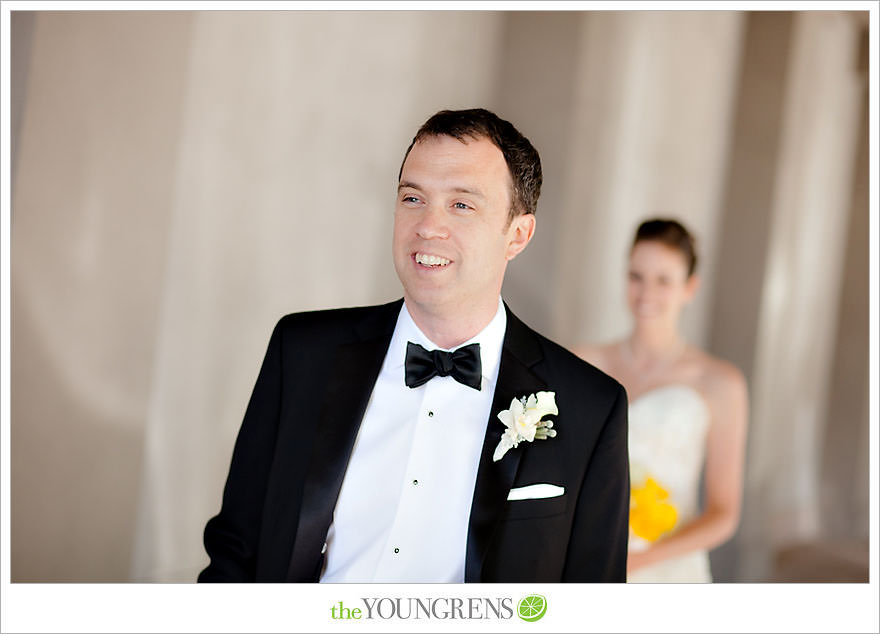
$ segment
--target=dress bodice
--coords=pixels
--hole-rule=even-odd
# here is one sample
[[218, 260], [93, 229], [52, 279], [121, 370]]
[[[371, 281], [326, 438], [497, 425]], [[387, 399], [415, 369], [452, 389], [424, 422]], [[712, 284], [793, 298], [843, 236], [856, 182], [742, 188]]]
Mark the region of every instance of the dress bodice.
[[[632, 400], [629, 409], [629, 445], [631, 482], [634, 506], [641, 509], [631, 515], [630, 550], [634, 552], [646, 548], [657, 538], [660, 531], [665, 536], [673, 532], [696, 516], [698, 512], [699, 486], [705, 455], [710, 413], [703, 397], [692, 387], [682, 384], [670, 384], [649, 391]], [[662, 567], [669, 569], [674, 563], [661, 562], [658, 566], [636, 572], [644, 581], [701, 581], [709, 578], [666, 578], [665, 574], [652, 577]], [[708, 577], [708, 561], [705, 553], [700, 553], [705, 572], [693, 573], [697, 577]], [[636, 525], [635, 517], [640, 518], [641, 524]]]

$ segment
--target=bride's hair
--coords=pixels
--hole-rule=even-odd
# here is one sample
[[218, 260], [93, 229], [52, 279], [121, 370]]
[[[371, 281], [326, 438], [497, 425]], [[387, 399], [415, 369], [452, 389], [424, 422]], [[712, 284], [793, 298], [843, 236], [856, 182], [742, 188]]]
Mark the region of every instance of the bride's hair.
[[633, 247], [638, 243], [644, 241], [659, 242], [682, 253], [688, 266], [688, 274], [689, 278], [696, 270], [697, 258], [694, 237], [681, 223], [673, 219], [655, 218], [642, 222], [636, 232], [632, 245]]

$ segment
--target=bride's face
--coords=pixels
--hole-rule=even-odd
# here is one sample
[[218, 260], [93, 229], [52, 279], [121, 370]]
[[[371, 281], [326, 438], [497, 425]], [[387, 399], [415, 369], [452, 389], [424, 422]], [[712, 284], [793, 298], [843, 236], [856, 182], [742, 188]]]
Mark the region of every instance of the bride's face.
[[637, 321], [652, 321], [659, 320], [674, 323], [677, 319], [681, 310], [691, 299], [696, 291], [698, 281], [695, 275], [689, 276], [685, 256], [679, 251], [662, 243], [653, 241], [639, 241], [631, 250], [627, 291], [627, 297], [630, 310]]

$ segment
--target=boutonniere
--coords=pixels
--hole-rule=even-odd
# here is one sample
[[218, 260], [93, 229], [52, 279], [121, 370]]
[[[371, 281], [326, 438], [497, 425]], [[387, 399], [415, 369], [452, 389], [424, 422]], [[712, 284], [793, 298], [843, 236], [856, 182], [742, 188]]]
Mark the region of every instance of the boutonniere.
[[541, 420], [545, 415], [557, 415], [558, 411], [555, 401], [555, 392], [542, 391], [527, 397], [515, 398], [511, 402], [510, 408], [499, 412], [497, 416], [507, 427], [493, 455], [493, 461], [499, 461], [509, 449], [517, 446], [522, 441], [532, 442], [536, 439], [545, 439], [555, 437], [557, 432], [553, 429], [553, 422]]

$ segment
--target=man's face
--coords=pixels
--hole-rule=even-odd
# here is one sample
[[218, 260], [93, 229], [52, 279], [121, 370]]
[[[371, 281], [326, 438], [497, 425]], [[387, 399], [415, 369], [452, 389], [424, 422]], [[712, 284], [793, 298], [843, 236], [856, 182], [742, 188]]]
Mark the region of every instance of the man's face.
[[395, 213], [393, 244], [393, 257], [396, 270], [403, 285], [407, 306], [427, 316], [444, 318], [495, 310], [507, 263], [525, 247], [534, 232], [534, 215], [519, 215], [508, 225], [508, 213], [511, 206], [512, 187], [510, 174], [502, 153], [492, 142], [484, 138], [463, 143], [452, 137], [441, 135], [420, 140], [412, 148], [402, 168]]

